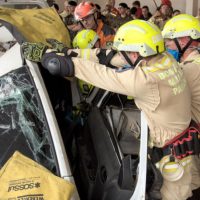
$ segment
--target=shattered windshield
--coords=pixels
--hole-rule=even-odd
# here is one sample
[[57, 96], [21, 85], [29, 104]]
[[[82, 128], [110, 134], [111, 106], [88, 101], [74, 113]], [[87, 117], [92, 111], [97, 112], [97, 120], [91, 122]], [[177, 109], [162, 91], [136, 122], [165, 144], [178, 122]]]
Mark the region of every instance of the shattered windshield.
[[26, 67], [22, 67], [18, 69], [13, 71], [12, 71], [5, 75], [0, 77], [0, 169], [14, 152], [16, 150], [17, 150], [46, 167], [53, 172], [58, 174], [57, 162], [55, 156], [53, 144], [51, 140], [50, 132], [46, 120], [45, 116], [37, 91], [33, 82], [29, 74], [31, 74]]

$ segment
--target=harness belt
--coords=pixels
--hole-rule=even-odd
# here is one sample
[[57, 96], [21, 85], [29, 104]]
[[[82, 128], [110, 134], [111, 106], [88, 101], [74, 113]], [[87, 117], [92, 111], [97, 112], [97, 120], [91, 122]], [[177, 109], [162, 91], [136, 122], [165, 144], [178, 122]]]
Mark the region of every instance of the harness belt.
[[182, 159], [190, 155], [199, 155], [200, 153], [200, 127], [192, 120], [188, 128], [183, 132], [177, 136], [167, 143], [166, 143], [164, 147], [160, 148], [155, 147], [152, 149], [150, 151], [151, 158], [153, 163], [156, 163], [160, 161], [163, 157], [167, 155], [172, 155], [170, 156], [173, 160], [173, 158]]

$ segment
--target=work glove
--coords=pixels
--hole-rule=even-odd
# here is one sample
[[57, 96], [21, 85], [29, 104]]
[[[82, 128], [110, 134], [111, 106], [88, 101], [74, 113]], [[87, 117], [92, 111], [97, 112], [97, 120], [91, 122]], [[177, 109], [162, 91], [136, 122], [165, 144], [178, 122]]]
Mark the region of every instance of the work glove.
[[64, 53], [66, 56], [67, 54], [67, 52], [69, 48], [67, 47], [62, 43], [55, 39], [49, 38], [45, 40], [48, 42], [46, 43], [49, 43], [52, 49], [56, 50], [57, 52]]
[[36, 62], [40, 62], [43, 55], [46, 51], [48, 48], [45, 44], [41, 43], [34, 43], [28, 42], [24, 42], [21, 46], [23, 54], [25, 59]]
[[68, 56], [63, 53], [53, 52], [49, 52], [51, 53], [45, 53], [42, 57], [41, 62], [43, 67], [47, 69], [52, 75], [56, 75], [64, 77], [70, 77], [74, 76], [74, 65], [72, 61], [70, 56]]

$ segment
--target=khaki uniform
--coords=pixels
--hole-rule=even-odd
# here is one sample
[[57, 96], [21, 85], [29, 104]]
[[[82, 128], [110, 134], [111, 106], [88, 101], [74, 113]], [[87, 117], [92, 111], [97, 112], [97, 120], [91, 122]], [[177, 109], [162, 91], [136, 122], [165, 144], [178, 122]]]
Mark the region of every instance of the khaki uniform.
[[173, 59], [164, 53], [164, 54], [154, 57], [144, 65], [140, 64], [133, 70], [128, 70], [121, 73], [117, 72], [114, 70], [88, 60], [77, 58], [72, 58], [75, 66], [75, 76], [98, 87], [117, 93], [133, 96], [136, 104], [146, 115], [151, 134], [150, 135], [153, 146], [160, 147], [164, 146], [164, 144], [182, 132], [188, 127], [191, 120], [190, 108], [191, 100], [190, 94], [185, 78], [184, 80], [182, 69], [175, 64]]
[[[101, 50], [100, 48], [95, 48], [97, 49], [73, 49], [72, 51], [77, 53], [77, 57], [92, 61], [98, 63], [99, 63], [99, 58], [96, 56], [99, 54]], [[112, 59], [111, 58], [110, 64], [116, 67], [117, 68], [121, 68], [125, 66], [126, 65], [126, 61], [121, 57], [119, 52], [117, 53], [116, 53]], [[109, 54], [111, 50], [109, 49], [106, 50], [106, 55], [108, 55]], [[69, 49], [69, 53], [70, 55], [70, 51]]]
[[188, 82], [191, 91], [192, 97], [192, 118], [198, 123], [200, 123], [200, 55], [196, 50], [194, 53], [190, 54], [186, 60], [182, 63], [181, 64], [182, 67], [186, 78]]
[[[200, 123], [200, 55], [198, 51], [194, 51], [181, 63], [182, 69], [183, 67], [184, 74], [186, 78], [191, 91], [192, 99], [192, 117], [199, 125]], [[193, 156], [193, 161], [192, 168], [191, 173], [192, 171], [192, 188], [193, 190], [199, 188], [200, 186], [200, 160], [198, 156]]]
[[[77, 53], [77, 57], [92, 61], [98, 63], [99, 63], [99, 58], [97, 56], [100, 52], [101, 49], [97, 48], [95, 49], [73, 49], [72, 51], [76, 53]], [[122, 57], [118, 55], [120, 54], [118, 52], [113, 58], [110, 63], [112, 65], [118, 68], [123, 67], [126, 63]], [[112, 50], [106, 50], [106, 55], [108, 55], [108, 53]], [[69, 54], [71, 53], [69, 49]]]
[[[121, 73], [117, 72], [113, 69], [106, 68], [105, 66], [98, 64], [98, 58], [95, 56], [99, 53], [99, 49], [93, 50], [81, 50], [77, 51], [79, 55], [78, 56], [85, 59], [76, 58], [72, 58], [75, 66], [75, 76], [81, 79], [89, 82], [99, 87], [110, 91], [127, 95], [133, 96], [136, 104], [146, 115], [150, 131], [151, 146], [162, 147], [167, 142], [182, 132], [188, 127], [191, 120], [191, 95], [185, 79], [183, 76], [183, 72], [179, 66], [175, 63], [171, 56], [170, 57], [165, 53], [155, 56], [145, 64], [139, 63], [134, 70], [128, 70]], [[192, 195], [192, 190], [193, 190], [199, 187], [199, 172], [195, 163], [199, 162], [196, 156], [191, 156], [191, 163], [185, 166], [183, 177], [179, 180], [174, 182], [170, 182], [164, 179], [163, 185], [161, 189], [162, 200], [185, 200]], [[124, 67], [125, 62], [117, 53], [111, 61], [111, 64], [118, 67]], [[87, 59], [93, 60], [95, 62], [88, 61]]]

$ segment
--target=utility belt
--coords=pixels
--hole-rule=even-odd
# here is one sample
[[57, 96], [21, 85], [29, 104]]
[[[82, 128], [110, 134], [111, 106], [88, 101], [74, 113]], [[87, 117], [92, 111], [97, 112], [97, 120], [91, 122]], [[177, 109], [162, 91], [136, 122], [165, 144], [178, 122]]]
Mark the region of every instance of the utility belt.
[[177, 136], [167, 143], [166, 143], [164, 147], [160, 148], [154, 147], [151, 151], [151, 158], [154, 164], [160, 161], [164, 156], [169, 155], [173, 156], [175, 158], [180, 159], [184, 158], [189, 155], [199, 155], [200, 153], [200, 127], [192, 120], [189, 127], [183, 132]]
[[191, 162], [190, 154], [191, 155], [199, 155], [200, 153], [200, 129], [198, 125], [192, 120], [189, 127], [183, 132], [177, 136], [167, 143], [164, 147], [160, 148], [154, 147], [154, 148], [150, 150], [150, 154], [152, 162], [159, 168], [164, 178], [165, 178], [170, 181], [175, 181], [181, 178], [183, 174], [184, 170], [184, 167]]

